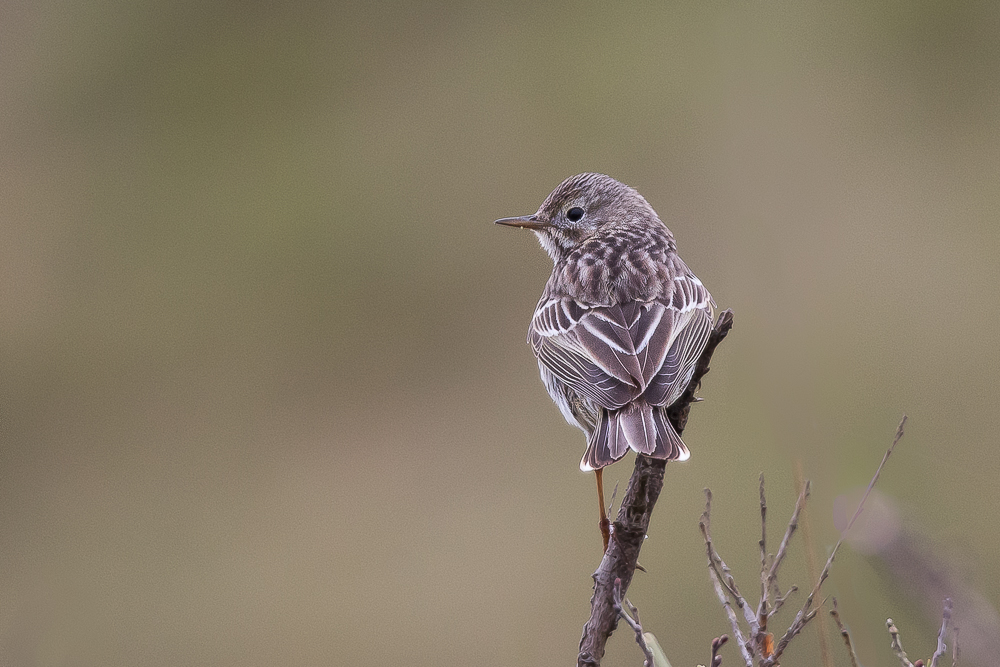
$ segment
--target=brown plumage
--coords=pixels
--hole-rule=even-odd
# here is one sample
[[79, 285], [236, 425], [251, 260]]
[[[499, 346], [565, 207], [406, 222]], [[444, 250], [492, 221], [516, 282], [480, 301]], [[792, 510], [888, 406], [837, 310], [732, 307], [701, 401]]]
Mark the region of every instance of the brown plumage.
[[678, 399], [690, 381], [695, 364], [709, 337], [714, 305], [708, 291], [677, 255], [673, 236], [639, 192], [603, 174], [584, 173], [570, 178], [556, 187], [534, 215], [501, 219], [496, 223], [532, 229], [555, 264], [532, 319], [527, 338], [537, 358], [545, 387], [567, 420], [587, 434], [587, 449], [580, 465], [583, 470], [599, 470], [622, 457], [629, 450], [665, 460], [685, 460], [690, 453], [666, 417], [666, 408]]

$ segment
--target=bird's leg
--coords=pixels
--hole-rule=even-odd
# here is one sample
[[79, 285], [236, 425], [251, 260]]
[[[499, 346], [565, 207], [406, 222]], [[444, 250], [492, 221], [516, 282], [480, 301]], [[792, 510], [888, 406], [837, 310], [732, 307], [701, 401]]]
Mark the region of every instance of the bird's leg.
[[599, 468], [595, 471], [597, 486], [600, 512], [599, 525], [603, 541], [603, 549], [602, 553], [606, 552], [609, 544], [610, 536], [610, 522], [607, 515], [605, 505], [603, 483], [603, 469]]

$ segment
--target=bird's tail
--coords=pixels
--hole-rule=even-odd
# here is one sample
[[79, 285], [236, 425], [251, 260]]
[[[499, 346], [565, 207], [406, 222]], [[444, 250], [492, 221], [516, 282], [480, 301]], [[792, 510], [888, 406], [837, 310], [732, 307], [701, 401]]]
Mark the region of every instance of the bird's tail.
[[622, 458], [629, 449], [654, 458], [668, 460], [688, 460], [690, 453], [666, 415], [664, 408], [650, 406], [642, 402], [636, 402], [618, 410], [608, 411], [601, 408], [596, 427], [590, 434], [587, 450], [580, 464], [581, 470], [588, 471], [602, 468]]

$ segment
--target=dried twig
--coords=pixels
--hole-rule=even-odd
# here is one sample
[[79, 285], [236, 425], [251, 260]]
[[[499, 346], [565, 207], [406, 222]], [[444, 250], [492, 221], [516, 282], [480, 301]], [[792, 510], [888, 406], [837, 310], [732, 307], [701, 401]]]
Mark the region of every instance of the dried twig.
[[747, 667], [753, 667], [753, 658], [748, 648], [746, 640], [743, 636], [735, 613], [714, 571], [711, 568], [709, 571], [710, 577], [717, 595], [730, 622], [733, 633], [742, 656]]
[[[818, 576], [818, 570], [815, 545], [812, 535], [809, 516], [804, 507], [801, 522], [802, 541], [805, 552], [807, 573], [810, 581], [815, 581]], [[816, 634], [818, 642], [818, 647], [823, 667], [833, 667], [833, 659], [825, 624], [816, 624]], [[807, 483], [804, 479], [801, 460], [797, 457], [794, 464], [795, 487], [801, 491]]]
[[904, 433], [904, 427], [908, 416], [904, 414], [898, 426], [892, 443], [886, 452], [882, 460], [868, 486], [861, 500], [855, 513], [842, 534], [846, 534], [854, 524], [862, 512], [866, 501], [878, 480], [882, 470], [885, 464], [894, 450]]
[[913, 665], [909, 660], [907, 655], [901, 644], [898, 630], [890, 617], [886, 622], [891, 638], [891, 647], [894, 653], [899, 660], [901, 667], [913, 667]]
[[843, 624], [840, 617], [837, 606], [837, 601], [834, 596], [832, 599], [832, 608], [830, 612], [838, 628], [848, 650], [850, 661], [852, 667], [859, 667], [858, 658], [849, 633], [847, 629]]
[[[591, 599], [591, 615], [583, 630], [577, 661], [578, 667], [597, 667], [604, 655], [606, 643], [617, 625], [618, 613], [614, 610], [613, 597], [614, 580], [619, 579], [622, 593], [627, 592], [635, 570], [639, 552], [647, 531], [652, 511], [662, 487], [666, 462], [640, 455], [636, 459], [633, 473], [625, 492], [614, 526], [614, 536], [594, 576], [594, 594]], [[725, 339], [733, 325], [733, 311], [727, 310], [721, 313], [711, 333], [707, 344], [696, 364], [692, 379], [682, 396], [667, 411], [668, 418], [679, 434], [686, 426], [690, 409], [703, 377], [709, 370], [709, 364], [716, 347]]]
[[747, 667], [752, 667], [753, 663], [753, 657], [750, 652], [746, 639], [743, 637], [738, 620], [729, 600], [720, 583], [715, 571], [710, 568], [709, 574], [718, 598], [723, 607], [731, 626], [736, 641]]
[[709, 567], [709, 574], [718, 598], [730, 622], [733, 634], [747, 667], [753, 667], [753, 649], [749, 646], [740, 629], [739, 622], [726, 591], [723, 587], [719, 573], [715, 565], [710, 534], [710, 516], [712, 495], [710, 489], [705, 489], [706, 499], [706, 509], [699, 524], [706, 543], [706, 548]]
[[766, 523], [767, 507], [765, 494], [764, 475], [761, 471], [759, 479], [760, 511], [761, 519], [761, 536], [759, 541], [760, 557], [760, 584], [761, 594], [757, 612], [757, 620], [760, 633], [766, 632], [769, 608], [769, 572], [766, 545]]
[[798, 586], [792, 585], [785, 594], [776, 598], [772, 608], [768, 615], [769, 618], [776, 614], [784, 604], [790, 595], [798, 591]]
[[606, 514], [609, 516], [612, 514], [612, 510], [615, 502], [619, 487], [619, 483], [616, 481], [613, 491], [611, 495]]
[[[616, 578], [614, 590], [614, 607], [620, 617], [635, 631], [636, 641], [644, 655], [644, 667], [654, 667], [654, 665], [652, 653], [645, 640], [637, 608], [626, 599], [624, 600], [624, 606], [621, 595], [621, 580]], [[624, 608], [626, 605], [632, 614], [631, 618]]]
[[709, 561], [709, 566], [721, 582], [723, 587], [743, 613], [744, 619], [749, 627], [749, 639], [751, 644], [755, 646], [758, 641], [759, 627], [756, 616], [745, 599], [739, 591], [734, 578], [729, 568], [716, 551], [710, 533], [710, 527], [709, 517], [711, 498], [711, 489], [705, 489], [706, 497], [706, 511], [700, 524], [701, 530], [706, 543], [706, 549]]
[[769, 587], [776, 589], [776, 585], [778, 570], [786, 554], [789, 542], [797, 528], [801, 512], [810, 494], [811, 485], [807, 480], [796, 501], [795, 507], [777, 552], [772, 562], [768, 576]]
[[952, 602], [951, 598], [945, 598], [943, 610], [942, 623], [937, 638], [937, 642], [936, 649], [931, 659], [930, 667], [937, 667], [939, 658], [945, 653], [947, 648], [945, 640], [951, 620], [952, 614]]

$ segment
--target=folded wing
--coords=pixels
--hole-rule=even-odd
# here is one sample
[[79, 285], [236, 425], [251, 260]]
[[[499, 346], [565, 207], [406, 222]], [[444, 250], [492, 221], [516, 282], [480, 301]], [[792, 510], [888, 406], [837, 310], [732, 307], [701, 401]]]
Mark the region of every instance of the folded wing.
[[659, 302], [644, 304], [634, 302], [623, 305], [587, 308], [570, 299], [552, 299], [539, 304], [529, 332], [529, 341], [541, 363], [578, 394], [607, 409], [620, 408], [643, 394], [659, 372], [666, 358], [673, 331], [674, 314], [671, 308]]

